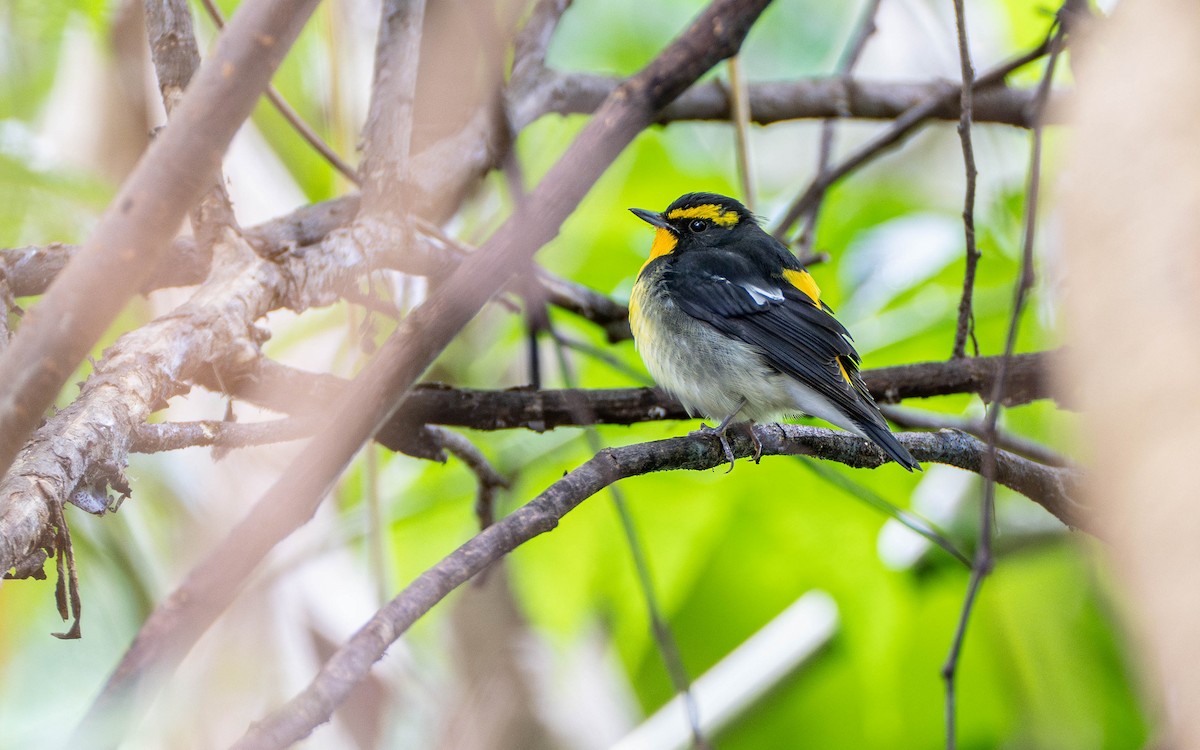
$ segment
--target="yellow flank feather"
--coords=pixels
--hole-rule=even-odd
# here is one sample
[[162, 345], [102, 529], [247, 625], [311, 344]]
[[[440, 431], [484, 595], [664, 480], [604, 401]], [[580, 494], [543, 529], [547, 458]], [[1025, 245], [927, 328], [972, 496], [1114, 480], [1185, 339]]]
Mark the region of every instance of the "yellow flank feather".
[[820, 290], [812, 276], [807, 271], [801, 270], [784, 269], [783, 274], [786, 281], [810, 298], [817, 307], [821, 308], [820, 297]]
[[719, 226], [728, 227], [736, 225], [740, 219], [736, 211], [727, 210], [716, 204], [705, 204], [698, 206], [676, 209], [666, 215], [667, 219], [673, 221], [681, 219], [703, 219], [711, 221]]
[[843, 379], [849, 384], [853, 385], [851, 378], [842, 362], [842, 357], [838, 356], [835, 360], [837, 363]]

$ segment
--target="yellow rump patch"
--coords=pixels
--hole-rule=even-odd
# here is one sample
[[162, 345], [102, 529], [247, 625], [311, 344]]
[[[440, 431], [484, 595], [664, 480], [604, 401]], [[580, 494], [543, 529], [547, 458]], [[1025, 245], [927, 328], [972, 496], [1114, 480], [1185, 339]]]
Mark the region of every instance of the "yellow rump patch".
[[835, 361], [837, 362], [842, 378], [849, 384], [853, 385], [853, 383], [850, 376], [842, 362], [842, 358], [838, 356]]
[[806, 271], [800, 270], [784, 269], [783, 274], [786, 281], [810, 298], [817, 307], [821, 308], [820, 297], [820, 290], [812, 276]]
[[669, 254], [674, 251], [678, 243], [676, 236], [668, 230], [660, 227], [656, 231], [655, 238], [652, 245], [649, 257], [643, 265], [642, 269], [656, 258]]
[[727, 227], [737, 225], [739, 217], [736, 211], [729, 211], [716, 204], [704, 204], [698, 206], [676, 209], [667, 213], [666, 218], [672, 221], [682, 219], [703, 219], [711, 221], [715, 224]]

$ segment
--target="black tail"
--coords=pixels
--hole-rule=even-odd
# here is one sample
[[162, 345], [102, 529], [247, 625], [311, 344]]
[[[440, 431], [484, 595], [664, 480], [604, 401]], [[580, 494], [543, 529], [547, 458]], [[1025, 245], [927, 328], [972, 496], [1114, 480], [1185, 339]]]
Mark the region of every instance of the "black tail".
[[857, 426], [865, 433], [867, 437], [888, 455], [893, 460], [910, 471], [914, 470], [921, 470], [921, 466], [913, 457], [898, 441], [885, 424], [861, 424]]

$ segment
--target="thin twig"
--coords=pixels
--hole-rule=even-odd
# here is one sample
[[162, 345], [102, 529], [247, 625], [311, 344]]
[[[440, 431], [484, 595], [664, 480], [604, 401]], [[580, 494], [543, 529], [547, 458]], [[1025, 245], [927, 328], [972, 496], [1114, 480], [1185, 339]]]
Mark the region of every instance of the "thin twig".
[[975, 356], [979, 354], [978, 342], [974, 333], [973, 293], [977, 266], [980, 255], [976, 242], [975, 229], [975, 203], [977, 171], [974, 155], [971, 130], [973, 113], [974, 69], [971, 61], [965, 17], [964, 0], [954, 0], [954, 4], [962, 82], [960, 100], [960, 120], [958, 126], [965, 170], [964, 208], [962, 214], [965, 239], [965, 268], [962, 294], [959, 307], [956, 332], [952, 352], [953, 359], [965, 357], [966, 342], [968, 337], [973, 341]]
[[365, 533], [368, 555], [368, 566], [374, 584], [377, 601], [381, 603], [386, 602], [389, 594], [392, 590], [389, 572], [388, 540], [391, 536], [385, 517], [382, 494], [380, 490], [379, 449], [374, 443], [364, 446], [363, 481], [363, 501], [366, 508], [367, 526]]
[[[875, 19], [882, 0], [868, 0], [857, 25], [838, 63], [836, 74], [843, 88], [842, 99], [839, 105], [839, 118], [850, 118], [852, 73], [866, 46], [867, 42], [876, 30]], [[804, 259], [812, 255], [815, 242], [815, 230], [821, 206], [828, 187], [825, 187], [807, 212], [806, 224], [797, 241], [797, 255]], [[827, 118], [822, 121], [817, 169], [818, 180], [825, 179], [833, 153], [837, 119]]]
[[1038, 108], [1033, 113], [1032, 143], [1025, 209], [1025, 220], [1021, 269], [1015, 286], [1013, 303], [1004, 352], [985, 420], [986, 446], [980, 472], [984, 481], [983, 496], [980, 508], [980, 534], [969, 582], [950, 650], [942, 670], [942, 676], [945, 683], [945, 717], [947, 750], [956, 748], [956, 672], [968, 624], [983, 581], [993, 568], [992, 546], [996, 477], [999, 452], [997, 445], [996, 430], [1005, 392], [1007, 372], [1013, 354], [1020, 321], [1027, 295], [1034, 283], [1033, 248], [1035, 238], [1040, 178], [1043, 130], [1040, 119], [1049, 91], [1057, 61], [1063, 47], [1065, 33], [1061, 25], [1056, 24], [1045, 42], [1049, 49], [1049, 59], [1038, 89]]
[[[268, 85], [265, 94], [268, 100], [277, 111], [305, 141], [346, 178], [355, 185], [360, 185], [360, 180], [356, 170], [343, 160], [303, 119], [272, 85]], [[201, 0], [209, 16], [218, 30], [223, 29], [225, 24], [223, 15], [213, 0]]]
[[510, 481], [493, 467], [477, 446], [465, 437], [453, 431], [440, 428], [431, 428], [430, 432], [437, 445], [463, 462], [476, 476], [478, 487], [475, 507], [481, 530], [493, 524], [495, 520], [495, 499], [499, 490], [510, 487]]
[[[905, 111], [895, 119], [887, 129], [865, 144], [822, 177], [818, 176], [787, 210], [772, 232], [775, 237], [783, 241], [795, 222], [808, 211], [828, 187], [882, 152], [898, 143], [942, 108], [953, 102], [960, 94], [960, 87], [947, 85]], [[975, 79], [975, 94], [980, 94], [982, 90], [1001, 83], [1009, 74], [1046, 54], [1049, 41], [1044, 41], [1038, 47], [1010, 60], [1000, 64]]]
[[747, 83], [741, 66], [739, 56], [735, 55], [727, 61], [732, 118], [735, 136], [737, 170], [740, 181], [743, 202], [752, 211], [756, 210], [755, 182], [749, 143], [750, 111]]
[[554, 338], [560, 345], [603, 363], [632, 382], [640, 384], [648, 387], [653, 385], [653, 380], [646, 374], [644, 370], [630, 365], [626, 360], [612, 354], [608, 349], [593, 345], [585, 341], [565, 335], [555, 330]]

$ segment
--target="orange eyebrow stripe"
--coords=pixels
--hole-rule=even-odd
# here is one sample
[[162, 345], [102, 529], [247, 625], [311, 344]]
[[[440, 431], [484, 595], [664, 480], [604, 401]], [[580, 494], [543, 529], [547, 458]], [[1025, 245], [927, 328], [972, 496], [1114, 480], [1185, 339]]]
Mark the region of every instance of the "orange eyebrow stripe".
[[810, 298], [817, 307], [821, 307], [820, 298], [820, 290], [812, 276], [807, 271], [799, 270], [785, 269], [783, 272], [784, 279], [790, 284]]

